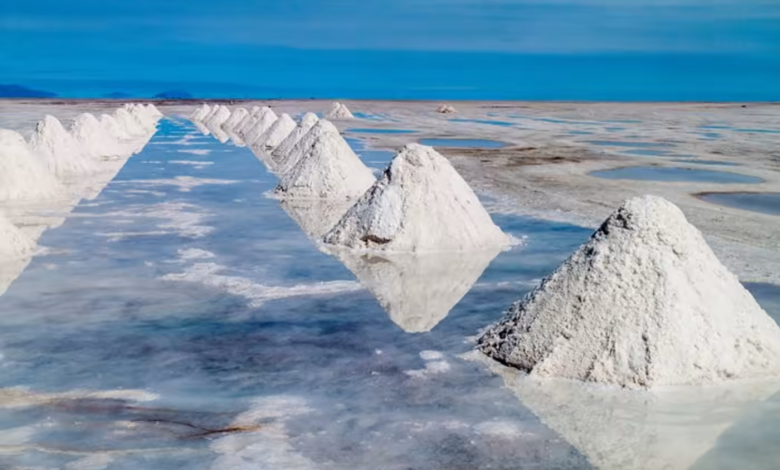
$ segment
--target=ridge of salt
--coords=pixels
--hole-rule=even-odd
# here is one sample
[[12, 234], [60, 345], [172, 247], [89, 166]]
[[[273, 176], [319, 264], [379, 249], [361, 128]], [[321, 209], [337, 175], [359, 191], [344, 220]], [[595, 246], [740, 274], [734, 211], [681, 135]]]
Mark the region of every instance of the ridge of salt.
[[491, 249], [510, 245], [512, 240], [495, 225], [471, 188], [446, 159], [431, 147], [415, 144], [407, 144], [394, 158], [383, 174], [369, 190], [365, 193], [324, 238], [325, 243], [363, 250], [398, 252], [454, 252]]
[[205, 123], [210, 129], [221, 128], [222, 124], [228, 120], [231, 114], [230, 109], [224, 106], [219, 106], [216, 112], [211, 115]]
[[249, 115], [249, 111], [246, 108], [240, 107], [234, 110], [231, 114], [229, 118], [222, 124], [222, 129], [228, 132], [233, 131], [234, 128], [240, 123]]
[[94, 161], [85, 154], [77, 140], [69, 133], [55, 117], [47, 115], [37, 123], [36, 128], [30, 139], [30, 149], [39, 156], [47, 169], [58, 177], [62, 178], [76, 175], [89, 174], [97, 171]]
[[113, 114], [113, 116], [123, 129], [131, 136], [140, 136], [146, 134], [146, 130], [134, 116], [124, 108], [118, 108]]
[[297, 124], [287, 113], [284, 113], [252, 144], [257, 147], [263, 147], [269, 149], [274, 149], [296, 128]]
[[200, 107], [196, 108], [196, 109], [190, 116], [191, 120], [197, 121], [201, 121], [211, 112], [211, 108], [207, 103], [202, 103]]
[[347, 199], [360, 196], [374, 183], [375, 178], [371, 170], [367, 168], [350, 147], [333, 124], [324, 119], [317, 122], [295, 147], [291, 153], [296, 155], [296, 163], [282, 178], [275, 190], [276, 195], [283, 198], [323, 199]]
[[628, 200], [602, 224], [589, 240], [533, 291], [512, 306], [502, 320], [487, 331], [479, 341], [479, 348], [489, 357], [538, 377], [552, 377], [612, 384], [630, 388], [647, 388], [670, 385], [695, 385], [780, 375], [780, 329], [733, 274], [721, 264], [697, 229], [690, 224], [677, 206], [660, 197], [645, 196]]
[[115, 156], [125, 153], [123, 147], [115, 137], [110, 135], [93, 115], [88, 113], [84, 113], [76, 117], [71, 125], [70, 132], [88, 157], [98, 159], [102, 157]]
[[0, 128], [0, 202], [17, 201], [68, 200], [69, 195], [66, 189], [46, 167], [42, 161], [33, 154], [22, 136], [16, 132]]
[[239, 135], [243, 138], [246, 145], [251, 146], [269, 129], [278, 118], [274, 111], [267, 107], [263, 107], [256, 117], [245, 130], [244, 135]]
[[276, 148], [271, 155], [280, 160], [279, 163], [282, 164], [291, 151], [301, 139], [319, 120], [315, 113], [307, 112], [301, 119], [295, 128]]

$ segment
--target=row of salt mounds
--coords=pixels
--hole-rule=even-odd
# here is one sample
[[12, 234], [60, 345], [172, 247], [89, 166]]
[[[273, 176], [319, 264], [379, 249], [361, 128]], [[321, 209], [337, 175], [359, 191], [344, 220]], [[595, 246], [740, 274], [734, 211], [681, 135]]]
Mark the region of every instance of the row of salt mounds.
[[128, 153], [127, 146], [114, 136], [109, 133], [96, 117], [89, 113], [85, 113], [76, 117], [71, 126], [70, 131], [74, 138], [79, 143], [85, 154], [94, 159], [98, 159], [109, 156], [119, 156]]
[[270, 107], [262, 107], [243, 129], [244, 133], [239, 135], [243, 138], [246, 145], [251, 146], [277, 121], [278, 117]]
[[354, 119], [354, 116], [348, 108], [343, 104], [339, 102], [334, 102], [330, 110], [326, 115], [325, 118], [335, 120]]
[[249, 115], [249, 111], [246, 108], [240, 107], [231, 112], [230, 116], [222, 125], [222, 129], [228, 132], [231, 132], [237, 126]]
[[230, 118], [231, 113], [228, 107], [222, 106], [216, 106], [216, 111], [211, 114], [205, 122], [206, 126], [210, 128], [221, 128], [222, 124]]
[[69, 200], [68, 192], [55, 176], [45, 166], [41, 160], [32, 153], [23, 137], [14, 131], [0, 129], [0, 201], [28, 202], [54, 200]]
[[332, 123], [324, 119], [317, 122], [292, 150], [293, 157], [297, 163], [284, 175], [275, 190], [277, 197], [290, 198], [314, 199], [321, 198], [346, 199], [360, 197], [376, 180], [371, 170], [367, 168], [346, 142]]
[[37, 124], [34, 132], [30, 139], [30, 148], [36, 154], [41, 157], [47, 169], [61, 179], [86, 174], [91, 174], [97, 171], [97, 165], [85, 152], [80, 144], [73, 135], [69, 133], [55, 117], [48, 115]]
[[286, 139], [286, 138], [297, 126], [296, 122], [287, 114], [283, 113], [254, 143], [253, 145], [259, 148], [274, 149]]
[[263, 113], [266, 107], [262, 107], [254, 106], [249, 112], [247, 116], [233, 128], [233, 132], [239, 136], [243, 138], [248, 130], [249, 130], [256, 121], [259, 116]]
[[626, 201], [593, 235], [590, 240], [526, 297], [512, 306], [503, 320], [488, 330], [478, 343], [482, 352], [501, 362], [540, 377], [554, 377], [613, 384], [629, 388], [716, 383], [726, 380], [780, 375], [780, 328], [761, 308], [733, 274], [721, 264], [698, 231], [675, 205], [659, 197], [647, 196]]
[[204, 103], [194, 111], [190, 116], [192, 120], [197, 121], [201, 121], [211, 112], [211, 108], [208, 104]]
[[286, 137], [284, 141], [279, 144], [271, 155], [278, 161], [279, 168], [285, 168], [285, 173], [293, 166], [295, 162], [290, 163], [287, 158], [295, 146], [303, 137], [319, 120], [315, 113], [307, 112], [301, 119], [294, 130]]
[[325, 243], [357, 249], [396, 252], [444, 252], [491, 249], [497, 246], [505, 247], [511, 244], [511, 238], [495, 225], [473, 191], [447, 160], [432, 148], [417, 144], [409, 144], [396, 155], [382, 176], [356, 203], [324, 238]]

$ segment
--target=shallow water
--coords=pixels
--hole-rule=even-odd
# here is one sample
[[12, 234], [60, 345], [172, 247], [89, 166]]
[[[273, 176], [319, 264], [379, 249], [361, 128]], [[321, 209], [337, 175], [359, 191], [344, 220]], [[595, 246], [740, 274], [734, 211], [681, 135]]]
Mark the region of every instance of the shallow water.
[[622, 147], [644, 147], [648, 148], [659, 147], [670, 147], [672, 144], [661, 142], [644, 142], [622, 141], [596, 140], [588, 141], [589, 144], [601, 146]]
[[429, 138], [429, 139], [420, 139], [420, 144], [436, 147], [468, 148], [485, 148], [489, 149], [496, 148], [501, 148], [507, 146], [507, 144], [503, 142], [483, 139], [459, 139]]
[[731, 184], [751, 184], [764, 182], [761, 178], [729, 172], [681, 168], [659, 167], [626, 167], [609, 170], [591, 172], [590, 175], [601, 178], [614, 179], [642, 180], [672, 182], [701, 182]]
[[751, 211], [774, 215], [780, 215], [780, 193], [751, 193], [744, 192], [740, 193], [707, 193], [699, 195], [698, 197], [710, 203]]
[[[443, 260], [369, 259], [332, 254], [316, 243], [325, 219], [339, 218], [339, 208], [280, 203], [264, 196], [278, 181], [248, 149], [219, 144], [212, 136], [201, 136], [186, 122], [165, 120], [145, 151], [134, 157], [96, 200], [79, 206], [61, 227], [47, 232], [41, 243], [51, 250], [35, 258], [0, 301], [0, 468], [131, 469], [513, 469], [522, 468], [589, 469], [588, 458], [535, 414], [484, 366], [459, 357], [473, 348], [468, 340], [559, 264], [591, 234], [589, 229], [515, 216], [492, 214], [497, 224], [516, 237], [527, 237], [526, 244], [508, 251]], [[772, 450], [772, 428], [746, 447], [744, 438], [756, 416], [747, 414], [721, 443], [709, 443], [712, 455], [743, 456], [755, 446]], [[771, 313], [780, 315], [780, 294], [774, 288], [756, 285], [754, 294]], [[349, 142], [365, 160], [372, 158], [358, 139]], [[184, 159], [201, 165], [173, 163]], [[778, 414], [763, 413], [763, 421]]]
[[711, 165], [726, 166], [740, 166], [739, 163], [730, 162], [715, 160], [710, 160], [702, 159], [693, 158], [689, 159], [675, 159], [671, 161], [673, 161], [682, 163], [693, 164]]
[[621, 153], [626, 154], [632, 155], [647, 156], [665, 156], [670, 154], [670, 152], [665, 150], [649, 149], [628, 149], [630, 150], [621, 151]]
[[453, 122], [466, 123], [473, 123], [491, 125], [506, 127], [518, 125], [514, 122], [497, 120], [479, 119], [456, 118], [452, 118], [447, 121]]
[[351, 128], [346, 130], [347, 133], [372, 134], [410, 134], [417, 133], [417, 131], [405, 129], [384, 129], [362, 128]]

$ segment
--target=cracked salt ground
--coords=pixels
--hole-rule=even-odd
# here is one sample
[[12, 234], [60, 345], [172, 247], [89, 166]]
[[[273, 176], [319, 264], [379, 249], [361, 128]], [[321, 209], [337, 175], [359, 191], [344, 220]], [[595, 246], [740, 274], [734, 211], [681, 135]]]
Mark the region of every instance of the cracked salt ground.
[[[337, 258], [321, 252], [305, 233], [320, 233], [315, 212], [300, 204], [284, 205], [262, 196], [278, 182], [247, 149], [220, 144], [209, 136], [203, 161], [215, 162], [202, 170], [171, 162], [182, 159], [177, 145], [151, 145], [129, 162], [111, 185], [92, 203], [79, 206], [59, 229], [47, 231], [40, 242], [50, 250], [35, 258], [0, 301], [0, 467], [140, 469], [510, 469], [523, 468], [592, 469], [587, 457], [527, 408], [486, 366], [459, 357], [473, 348], [468, 339], [567, 257], [591, 233], [587, 229], [507, 215], [492, 215], [504, 232], [528, 239], [524, 245], [474, 265], [484, 273], [441, 273], [455, 284], [466, 278], [463, 296], [442, 318], [409, 317], [396, 291], [360, 285], [380, 278], [425, 285], [425, 272], [396, 261], [378, 276], [358, 260], [345, 267]], [[752, 418], [748, 415], [721, 446], [715, 443], [703, 463], [731, 450]], [[173, 132], [195, 131], [189, 124], [164, 121], [152, 144]], [[754, 291], [770, 313], [780, 313], [767, 299], [780, 297], [769, 288]], [[189, 192], [171, 183], [187, 177]]]

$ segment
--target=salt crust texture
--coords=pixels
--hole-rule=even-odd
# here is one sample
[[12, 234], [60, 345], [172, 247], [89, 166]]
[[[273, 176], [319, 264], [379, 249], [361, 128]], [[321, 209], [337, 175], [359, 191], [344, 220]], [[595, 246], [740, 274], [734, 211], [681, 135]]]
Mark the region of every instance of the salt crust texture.
[[305, 134], [318, 122], [319, 118], [313, 113], [308, 113], [304, 114], [294, 130], [276, 147], [272, 154], [275, 160], [280, 164]]
[[338, 102], [334, 102], [331, 108], [325, 117], [326, 119], [339, 120], [350, 119], [354, 119], [354, 115], [350, 111], [344, 104]]
[[303, 139], [319, 120], [315, 114], [311, 113], [307, 113], [302, 118], [299, 124], [277, 148], [272, 154], [278, 170], [280, 174], [287, 173], [297, 163], [297, 159], [300, 157], [300, 153], [294, 153], [293, 150], [298, 143]]
[[55, 117], [47, 115], [37, 123], [36, 128], [30, 139], [30, 149], [41, 159], [48, 170], [61, 178], [93, 173], [97, 171], [95, 162], [83, 152], [79, 143], [62, 125]]
[[288, 114], [284, 113], [254, 142], [253, 146], [269, 149], [274, 149], [296, 128], [297, 124]]
[[263, 107], [258, 113], [254, 120], [250, 123], [248, 128], [244, 129], [244, 135], [238, 134], [243, 138], [246, 145], [251, 146], [274, 124], [278, 118], [276, 114], [269, 107]]
[[381, 177], [356, 203], [324, 238], [325, 243], [357, 249], [402, 252], [448, 252], [489, 249], [508, 246], [512, 240], [495, 225], [473, 191], [446, 159], [430, 147], [417, 144], [409, 144], [396, 155]]
[[0, 202], [27, 202], [53, 200], [64, 200], [69, 198], [68, 192], [52, 173], [48, 171], [42, 161], [33, 154], [22, 136], [14, 131], [0, 129]]
[[313, 199], [322, 198], [343, 199], [356, 198], [365, 192], [375, 181], [375, 177], [352, 150], [333, 124], [326, 120], [320, 120], [301, 140], [290, 153], [297, 162], [282, 178], [275, 190], [276, 195], [283, 198], [294, 198]]
[[538, 377], [555, 377], [610, 384], [633, 388], [648, 388], [667, 385], [693, 385], [780, 375], [780, 328], [761, 308], [733, 274], [719, 262], [698, 230], [689, 223], [678, 207], [660, 197], [645, 196], [628, 200], [610, 216], [585, 244], [526, 297], [512, 306], [502, 321], [488, 330], [478, 343], [482, 352], [502, 363], [518, 368]]

